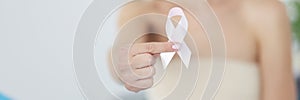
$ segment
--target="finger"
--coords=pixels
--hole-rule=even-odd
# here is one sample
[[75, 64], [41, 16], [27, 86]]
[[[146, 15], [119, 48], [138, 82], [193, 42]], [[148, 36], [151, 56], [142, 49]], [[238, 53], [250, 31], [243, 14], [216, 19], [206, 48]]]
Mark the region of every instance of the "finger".
[[130, 64], [133, 69], [137, 69], [153, 65], [153, 63], [154, 65], [156, 61], [154, 56], [150, 55], [152, 54], [144, 53], [146, 54], [141, 54], [134, 56], [131, 60], [131, 64]]
[[172, 52], [176, 51], [176, 48], [174, 44], [169, 42], [152, 42], [150, 43], [142, 43], [133, 45], [131, 49], [131, 54], [134, 56], [138, 54], [146, 53], [155, 54], [165, 52]]
[[154, 82], [153, 83], [153, 78], [146, 78], [148, 79], [144, 79], [136, 81], [134, 84], [125, 84], [125, 86], [129, 91], [138, 92], [142, 90], [144, 90], [152, 87]]
[[147, 79], [143, 79], [136, 81], [136, 82], [134, 87], [142, 89], [147, 89], [152, 87], [153, 83], [153, 78], [145, 78]]
[[144, 89], [134, 87], [126, 84], [125, 87], [127, 90], [134, 92], [138, 92]]
[[155, 75], [155, 71], [156, 72], [154, 67], [152, 66], [148, 66], [150, 67], [147, 67], [139, 69], [134, 70], [134, 72], [137, 76], [139, 81], [140, 80], [147, 79], [147, 78], [151, 78]]
[[147, 89], [152, 87], [153, 83], [153, 78], [149, 78], [145, 79], [136, 81], [134, 84], [126, 84], [125, 87], [130, 91], [136, 92]]

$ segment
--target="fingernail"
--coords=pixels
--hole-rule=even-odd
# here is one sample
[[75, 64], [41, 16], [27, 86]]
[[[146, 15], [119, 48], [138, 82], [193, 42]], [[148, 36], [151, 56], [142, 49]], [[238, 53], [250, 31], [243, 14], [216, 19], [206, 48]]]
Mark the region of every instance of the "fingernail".
[[178, 50], [177, 46], [174, 44], [173, 46], [172, 44], [172, 49], [177, 50]]

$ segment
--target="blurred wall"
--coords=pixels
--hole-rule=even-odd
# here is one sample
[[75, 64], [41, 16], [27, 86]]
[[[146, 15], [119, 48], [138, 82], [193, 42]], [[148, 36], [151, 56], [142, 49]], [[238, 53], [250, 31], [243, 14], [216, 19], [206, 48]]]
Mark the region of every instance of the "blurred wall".
[[92, 0], [0, 0], [0, 92], [16, 100], [81, 100], [83, 99], [78, 88], [73, 70], [72, 61], [72, 48], [73, 38], [75, 34], [76, 28], [81, 16]]

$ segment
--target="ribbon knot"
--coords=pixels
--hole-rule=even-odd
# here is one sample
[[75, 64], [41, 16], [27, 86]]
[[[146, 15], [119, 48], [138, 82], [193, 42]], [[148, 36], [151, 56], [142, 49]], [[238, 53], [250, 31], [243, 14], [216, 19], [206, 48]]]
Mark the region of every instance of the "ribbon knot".
[[[184, 41], [184, 39], [187, 33], [188, 27], [188, 22], [186, 17], [182, 9], [178, 7], [173, 7], [169, 12], [166, 24], [166, 31], [169, 42], [171, 42], [175, 43], [175, 47], [179, 50], [176, 52], [170, 52], [162, 53], [160, 54], [162, 62], [164, 68], [165, 70], [168, 66], [173, 57], [174, 57], [175, 53], [177, 53], [186, 67], [187, 68], [188, 68], [191, 56], [191, 52], [187, 45]], [[181, 17], [176, 27], [173, 25], [172, 20], [171, 18], [175, 16], [181, 16]]]

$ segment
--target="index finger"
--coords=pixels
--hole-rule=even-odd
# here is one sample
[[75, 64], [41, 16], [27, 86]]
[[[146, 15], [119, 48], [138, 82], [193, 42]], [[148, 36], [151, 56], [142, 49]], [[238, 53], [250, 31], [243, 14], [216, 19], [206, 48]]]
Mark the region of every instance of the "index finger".
[[177, 50], [174, 46], [174, 43], [168, 42], [151, 42], [147, 43], [144, 43], [134, 44], [131, 49], [131, 54], [134, 55], [145, 53], [156, 54], [164, 52], [173, 52]]

